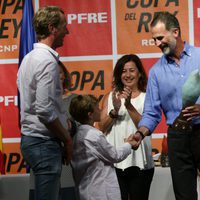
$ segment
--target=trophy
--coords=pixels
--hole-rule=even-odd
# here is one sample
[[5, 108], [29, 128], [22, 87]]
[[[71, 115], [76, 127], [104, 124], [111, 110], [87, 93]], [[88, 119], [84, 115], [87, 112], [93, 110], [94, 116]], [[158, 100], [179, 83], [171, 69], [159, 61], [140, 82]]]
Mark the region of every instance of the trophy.
[[[184, 84], [182, 88], [182, 95], [183, 109], [189, 106], [190, 106], [194, 105], [200, 95], [200, 72], [197, 68], [197, 70], [192, 71], [188, 78]], [[173, 130], [191, 132], [192, 130], [192, 119], [191, 121], [187, 121], [187, 117], [184, 117], [182, 111], [177, 118], [175, 120], [172, 125], [172, 128]]]

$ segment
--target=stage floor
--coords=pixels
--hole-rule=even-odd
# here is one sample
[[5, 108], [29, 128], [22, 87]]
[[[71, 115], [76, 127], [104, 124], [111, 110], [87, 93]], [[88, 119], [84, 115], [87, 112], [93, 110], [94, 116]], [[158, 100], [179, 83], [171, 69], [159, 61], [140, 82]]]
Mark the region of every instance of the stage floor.
[[[28, 199], [32, 200], [33, 196], [31, 195], [29, 199], [29, 191], [30, 189], [32, 195], [34, 191], [34, 179], [32, 175], [30, 179], [30, 174], [18, 174], [16, 175], [1, 175], [0, 178], [0, 200], [15, 200], [13, 199], [22, 200], [28, 200]], [[172, 182], [170, 172], [170, 170], [167, 166], [166, 168], [156, 167], [151, 187], [149, 200], [175, 200], [174, 194], [172, 186]], [[71, 196], [70, 200], [75, 200], [74, 196], [74, 192], [73, 189], [74, 185], [70, 167], [69, 167], [64, 166], [61, 181], [61, 186], [62, 200], [67, 199]], [[200, 182], [198, 177], [198, 183], [199, 183]], [[199, 184], [198, 184], [198, 188], [199, 188]], [[200, 200], [200, 196], [199, 199]]]

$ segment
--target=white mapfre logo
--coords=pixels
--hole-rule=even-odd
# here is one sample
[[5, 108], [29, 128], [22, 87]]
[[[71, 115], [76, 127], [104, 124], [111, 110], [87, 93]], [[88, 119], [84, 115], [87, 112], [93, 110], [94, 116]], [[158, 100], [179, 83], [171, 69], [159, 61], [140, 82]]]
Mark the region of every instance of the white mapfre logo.
[[97, 13], [86, 13], [72, 14], [68, 14], [67, 16], [67, 20], [68, 24], [77, 23], [77, 24], [81, 24], [85, 22], [89, 24], [92, 23], [107, 23], [108, 16], [106, 15], [109, 15], [105, 12], [101, 12]]
[[17, 96], [0, 96], [0, 103], [3, 103], [4, 106], [14, 105], [13, 104], [16, 106], [18, 105], [18, 100]]

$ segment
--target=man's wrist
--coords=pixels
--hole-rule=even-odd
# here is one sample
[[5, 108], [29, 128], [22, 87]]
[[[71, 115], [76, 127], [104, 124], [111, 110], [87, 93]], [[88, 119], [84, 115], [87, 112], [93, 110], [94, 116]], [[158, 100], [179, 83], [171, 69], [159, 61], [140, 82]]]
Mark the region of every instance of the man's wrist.
[[144, 133], [138, 130], [135, 132], [137, 133], [141, 136], [142, 140], [145, 138], [145, 135], [143, 134]]

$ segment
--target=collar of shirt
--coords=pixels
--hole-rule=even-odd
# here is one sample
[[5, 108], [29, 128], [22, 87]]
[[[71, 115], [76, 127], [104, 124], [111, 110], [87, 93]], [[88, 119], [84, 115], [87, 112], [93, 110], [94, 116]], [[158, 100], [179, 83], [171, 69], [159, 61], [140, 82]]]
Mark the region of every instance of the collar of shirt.
[[[191, 46], [186, 42], [184, 42], [184, 48], [180, 56], [181, 59], [184, 55], [188, 56], [191, 56]], [[164, 56], [167, 64], [168, 63], [171, 64], [169, 63], [174, 63], [175, 62], [172, 58], [168, 56]]]
[[58, 53], [57, 52], [47, 45], [43, 43], [34, 43], [34, 49], [37, 48], [42, 48], [47, 50], [54, 56], [57, 61], [58, 63], [59, 61], [59, 57], [60, 57]]

